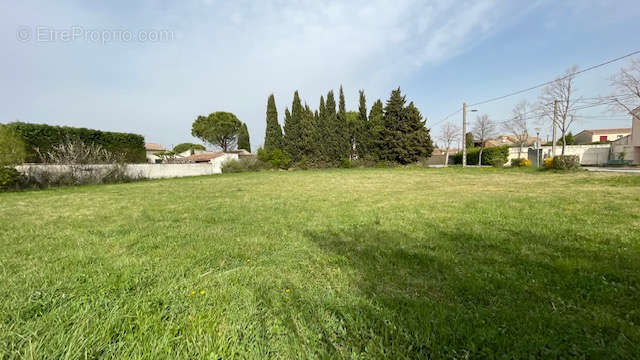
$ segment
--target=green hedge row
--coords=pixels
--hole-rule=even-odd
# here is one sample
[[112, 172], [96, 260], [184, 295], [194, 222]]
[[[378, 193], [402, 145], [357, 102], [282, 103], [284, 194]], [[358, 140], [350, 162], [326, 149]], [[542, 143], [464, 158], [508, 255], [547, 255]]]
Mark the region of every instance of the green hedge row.
[[79, 140], [87, 144], [91, 143], [100, 145], [107, 150], [114, 153], [126, 153], [125, 160], [131, 163], [142, 163], [146, 161], [145, 142], [143, 136], [135, 134], [126, 133], [108, 132], [84, 128], [78, 128], [62, 126], [54, 126], [43, 124], [37, 124], [17, 122], [7, 124], [22, 138], [26, 146], [27, 154], [25, 161], [33, 163], [41, 162], [36, 149], [43, 153], [50, 151], [52, 147], [70, 139]]
[[[482, 156], [482, 165], [494, 165], [494, 162], [498, 162], [501, 165], [505, 164], [507, 161], [509, 153], [509, 146], [498, 146], [496, 147], [484, 148]], [[479, 155], [480, 149], [481, 148], [477, 147], [467, 149], [467, 165], [478, 165]], [[462, 152], [459, 152], [454, 155], [454, 164], [462, 164]]]

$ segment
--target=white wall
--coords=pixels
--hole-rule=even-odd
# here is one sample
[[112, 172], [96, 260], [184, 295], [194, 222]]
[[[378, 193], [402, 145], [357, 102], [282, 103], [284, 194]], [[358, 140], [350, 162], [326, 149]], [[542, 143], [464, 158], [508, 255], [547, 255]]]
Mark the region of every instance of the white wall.
[[[207, 175], [221, 174], [221, 166], [217, 164], [202, 163], [196, 164], [127, 164], [127, 175], [134, 177], [139, 177], [151, 179], [181, 177]], [[21, 165], [16, 167], [17, 170], [24, 173], [30, 170], [37, 170], [58, 173], [68, 171], [70, 166], [66, 165], [34, 164]], [[110, 165], [86, 165], [82, 168], [98, 171], [102, 169], [107, 169]]]
[[[565, 149], [565, 155], [577, 155], [580, 159], [581, 165], [604, 165], [608, 163], [611, 144], [599, 144], [597, 145], [568, 145]], [[510, 165], [511, 159], [515, 159], [518, 158], [518, 147], [509, 148], [509, 155], [507, 165]], [[543, 158], [552, 157], [552, 146], [542, 146]], [[555, 155], [561, 155], [562, 147], [557, 145]], [[527, 158], [528, 156], [527, 148], [523, 148], [522, 158]]]

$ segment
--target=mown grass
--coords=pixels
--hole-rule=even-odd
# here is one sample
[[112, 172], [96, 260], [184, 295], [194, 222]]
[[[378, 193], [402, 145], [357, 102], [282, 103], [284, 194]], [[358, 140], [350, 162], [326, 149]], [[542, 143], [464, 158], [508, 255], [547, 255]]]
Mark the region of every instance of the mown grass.
[[568, 174], [494, 169], [356, 169], [342, 170], [250, 173], [0, 194], [0, 358], [283, 358], [568, 357], [639, 358], [640, 350], [640, 177], [577, 172]]

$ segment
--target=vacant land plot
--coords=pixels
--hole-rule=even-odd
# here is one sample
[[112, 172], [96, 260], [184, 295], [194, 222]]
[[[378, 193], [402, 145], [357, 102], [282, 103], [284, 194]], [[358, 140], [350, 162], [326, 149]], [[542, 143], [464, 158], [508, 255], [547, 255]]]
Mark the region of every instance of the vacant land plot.
[[520, 358], [524, 353], [539, 357], [576, 356], [620, 358], [640, 358], [640, 176], [586, 173], [559, 174], [485, 169], [372, 169], [238, 174], [101, 186], [90, 186], [33, 192], [0, 194], [0, 358], [146, 357], [299, 358], [454, 357], [503, 355]]

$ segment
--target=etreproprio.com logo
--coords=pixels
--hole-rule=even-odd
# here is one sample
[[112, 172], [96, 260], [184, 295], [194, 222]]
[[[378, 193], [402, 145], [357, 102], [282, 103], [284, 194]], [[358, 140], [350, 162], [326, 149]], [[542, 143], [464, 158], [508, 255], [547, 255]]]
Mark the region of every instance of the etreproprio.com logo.
[[93, 43], [130, 42], [163, 42], [175, 40], [174, 32], [166, 29], [150, 29], [140, 30], [118, 29], [90, 29], [80, 26], [74, 26], [67, 28], [58, 28], [47, 26], [19, 26], [16, 31], [16, 39], [21, 42], [74, 42], [81, 41]]

